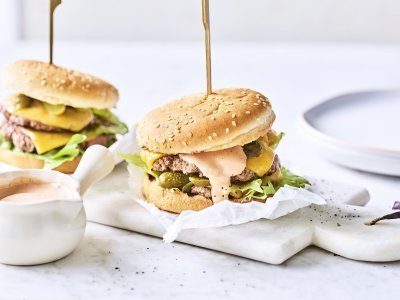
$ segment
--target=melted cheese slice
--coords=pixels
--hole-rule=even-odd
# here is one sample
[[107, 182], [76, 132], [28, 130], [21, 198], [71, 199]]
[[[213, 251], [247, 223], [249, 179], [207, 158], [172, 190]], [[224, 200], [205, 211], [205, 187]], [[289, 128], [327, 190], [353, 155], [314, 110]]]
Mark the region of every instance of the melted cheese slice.
[[152, 169], [153, 165], [154, 162], [158, 159], [166, 155], [164, 154], [150, 151], [142, 149], [141, 148], [140, 155], [142, 159], [145, 163], [149, 169]]
[[180, 158], [189, 163], [196, 165], [204, 175], [210, 180], [212, 191], [212, 199], [214, 203], [216, 203], [229, 198], [229, 189], [231, 182], [231, 176], [240, 174], [246, 168], [246, 156], [241, 146], [234, 146], [236, 147], [218, 151], [195, 153], [197, 154], [179, 154]]
[[257, 157], [249, 157], [247, 158], [246, 167], [257, 174], [260, 177], [264, 175], [269, 171], [272, 166], [274, 159], [275, 155], [274, 151], [263, 143], [260, 143], [261, 147], [261, 152], [259, 156]]
[[20, 127], [19, 127], [23, 132], [31, 138], [35, 146], [36, 150], [38, 154], [42, 154], [62, 146], [66, 145], [72, 136], [72, 133], [54, 133], [50, 132], [36, 131]]
[[18, 108], [10, 103], [7, 106], [7, 111], [11, 114], [23, 117], [27, 119], [37, 121], [47, 125], [53, 126], [67, 130], [75, 132], [79, 132], [89, 124], [93, 118], [92, 110], [86, 109], [76, 109], [69, 107], [66, 108], [64, 112], [60, 115], [53, 114], [49, 113], [42, 101], [32, 101], [32, 103], [27, 107]]

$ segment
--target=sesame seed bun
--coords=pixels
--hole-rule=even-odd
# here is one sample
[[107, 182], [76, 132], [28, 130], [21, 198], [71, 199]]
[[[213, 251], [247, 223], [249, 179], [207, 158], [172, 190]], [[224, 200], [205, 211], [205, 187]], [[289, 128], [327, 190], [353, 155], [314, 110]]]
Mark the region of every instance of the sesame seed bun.
[[[145, 198], [147, 202], [151, 203], [160, 209], [171, 212], [176, 213], [180, 213], [187, 210], [199, 211], [213, 205], [213, 201], [212, 200], [200, 195], [190, 195], [183, 192], [177, 191], [174, 192], [163, 188], [159, 186], [156, 180], [151, 180], [148, 174], [143, 176], [142, 183], [142, 193]], [[231, 199], [230, 201], [238, 203], [245, 203], [258, 200], [244, 199]]]
[[209, 97], [203, 93], [187, 96], [171, 102], [148, 113], [139, 123], [137, 129], [137, 140], [140, 147], [156, 152], [167, 154], [190, 153], [221, 150], [249, 143], [266, 134], [270, 129], [275, 119], [269, 100], [263, 95], [253, 90], [240, 88], [215, 90]]
[[[15, 152], [0, 148], [0, 161], [13, 166], [24, 169], [43, 169], [45, 164], [43, 160], [30, 156], [21, 152]], [[72, 161], [66, 162], [62, 164], [53, 170], [55, 170], [64, 173], [69, 174], [73, 173], [76, 169], [80, 161], [81, 155]]]
[[118, 100], [118, 92], [116, 88], [110, 84], [94, 76], [67, 69], [44, 62], [28, 60], [20, 60], [6, 67], [2, 75], [2, 82], [4, 87], [13, 89], [15, 92], [24, 94], [32, 98], [37, 99], [52, 104], [61, 104], [79, 108], [96, 108], [101, 109], [114, 107]]
[[156, 180], [151, 180], [147, 174], [143, 176], [142, 185], [142, 193], [146, 200], [150, 203], [163, 210], [175, 213], [180, 213], [186, 210], [191, 210], [198, 211], [213, 205], [212, 200], [199, 195], [190, 196], [187, 194], [179, 191], [173, 192], [167, 189], [165, 189], [159, 186]]

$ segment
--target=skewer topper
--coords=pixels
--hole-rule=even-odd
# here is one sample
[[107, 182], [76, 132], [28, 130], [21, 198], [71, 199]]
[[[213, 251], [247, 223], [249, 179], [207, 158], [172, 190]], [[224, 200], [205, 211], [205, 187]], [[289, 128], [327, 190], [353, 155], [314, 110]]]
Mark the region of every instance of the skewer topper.
[[203, 23], [205, 31], [206, 56], [206, 63], [207, 85], [207, 95], [213, 94], [212, 93], [212, 85], [211, 64], [211, 49], [210, 42], [210, 27], [209, 6], [209, 0], [202, 0], [202, 11]]
[[50, 5], [49, 8], [49, 63], [52, 64], [53, 64], [53, 49], [54, 31], [54, 12], [58, 5], [62, 4], [62, 0], [49, 0]]

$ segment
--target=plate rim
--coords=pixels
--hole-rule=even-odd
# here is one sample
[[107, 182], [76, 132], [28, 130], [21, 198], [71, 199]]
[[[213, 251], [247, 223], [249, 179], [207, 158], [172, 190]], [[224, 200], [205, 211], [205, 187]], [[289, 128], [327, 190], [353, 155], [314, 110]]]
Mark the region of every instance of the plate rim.
[[314, 137], [325, 142], [331, 143], [337, 146], [346, 148], [346, 149], [365, 152], [378, 155], [382, 155], [400, 158], [400, 148], [387, 148], [368, 146], [343, 140], [328, 134], [320, 130], [311, 124], [308, 119], [307, 115], [314, 110], [330, 102], [334, 102], [338, 98], [345, 96], [360, 94], [365, 93], [390, 92], [398, 92], [400, 95], [400, 89], [394, 89], [390, 89], [362, 90], [338, 94], [335, 96], [327, 98], [315, 104], [307, 109], [301, 114], [300, 119], [300, 123], [305, 130]]

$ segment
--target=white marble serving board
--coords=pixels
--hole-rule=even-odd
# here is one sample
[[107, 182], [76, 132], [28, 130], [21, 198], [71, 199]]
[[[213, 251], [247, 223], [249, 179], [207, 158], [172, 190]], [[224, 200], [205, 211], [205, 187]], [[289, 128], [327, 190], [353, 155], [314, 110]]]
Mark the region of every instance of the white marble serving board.
[[[351, 259], [369, 261], [391, 261], [400, 259], [400, 237], [398, 233], [400, 228], [400, 221], [395, 220], [386, 222], [376, 226], [365, 226], [364, 222], [385, 213], [376, 209], [356, 206], [367, 204], [369, 197], [368, 192], [364, 189], [326, 181], [322, 181], [316, 185], [325, 195], [331, 203], [336, 203], [335, 207], [327, 206], [312, 206], [275, 220], [260, 220], [241, 225], [218, 228], [185, 230], [179, 236], [177, 241], [273, 264], [280, 264], [303, 249], [311, 245], [317, 246], [329, 251]], [[127, 180], [128, 176], [125, 164], [120, 164], [111, 175], [91, 188], [85, 196], [85, 205], [88, 217], [91, 221], [158, 237], [162, 237], [165, 232], [164, 227], [151, 215], [131, 198], [128, 187]]]

